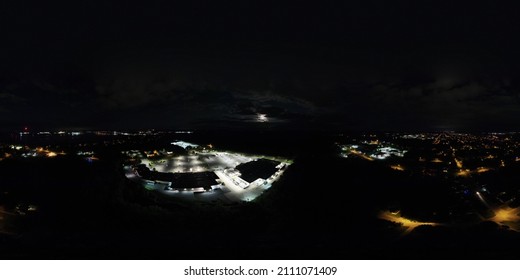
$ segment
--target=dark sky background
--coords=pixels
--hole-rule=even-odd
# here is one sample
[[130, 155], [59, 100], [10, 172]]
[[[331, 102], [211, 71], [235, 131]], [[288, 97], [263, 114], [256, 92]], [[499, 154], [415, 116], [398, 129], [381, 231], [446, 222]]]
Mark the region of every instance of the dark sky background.
[[[519, 6], [505, 1], [296, 1], [191, 1], [143, 1], [141, 5], [103, 1], [71, 1], [64, 3], [44, 1], [3, 1], [0, 7], [0, 125], [2, 130], [13, 130], [28, 126], [34, 129], [93, 128], [136, 129], [140, 128], [181, 129], [214, 128], [248, 128], [372, 130], [520, 130], [520, 25]], [[267, 122], [259, 122], [259, 114], [265, 114]]]

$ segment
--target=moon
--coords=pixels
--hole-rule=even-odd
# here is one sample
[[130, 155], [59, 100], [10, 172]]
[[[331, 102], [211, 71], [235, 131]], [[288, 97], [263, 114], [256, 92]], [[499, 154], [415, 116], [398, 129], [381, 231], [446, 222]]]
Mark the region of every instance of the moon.
[[257, 122], [268, 122], [269, 120], [266, 114], [257, 114]]

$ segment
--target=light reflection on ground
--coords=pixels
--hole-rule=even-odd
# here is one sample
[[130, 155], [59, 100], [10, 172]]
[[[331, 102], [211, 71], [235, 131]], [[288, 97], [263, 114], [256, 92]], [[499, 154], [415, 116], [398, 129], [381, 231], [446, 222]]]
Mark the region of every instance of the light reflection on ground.
[[412, 220], [406, 218], [401, 216], [399, 212], [395, 213], [388, 211], [383, 211], [377, 216], [381, 219], [389, 221], [400, 224], [402, 228], [403, 227], [407, 229], [403, 232], [403, 235], [409, 234], [412, 231], [418, 226], [427, 225], [435, 226], [439, 225], [438, 223], [424, 222], [420, 222]]
[[512, 208], [505, 206], [507, 207], [502, 207], [495, 209], [494, 210], [495, 216], [492, 216], [494, 217], [487, 219], [489, 220], [498, 223], [496, 224], [505, 225], [509, 227], [509, 228], [515, 231], [520, 232], [520, 207], [518, 208]]

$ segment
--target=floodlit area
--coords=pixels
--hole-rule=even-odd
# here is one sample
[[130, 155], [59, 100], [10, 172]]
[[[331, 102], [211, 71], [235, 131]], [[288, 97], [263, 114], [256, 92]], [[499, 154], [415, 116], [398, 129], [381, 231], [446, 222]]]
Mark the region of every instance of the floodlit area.
[[174, 145], [184, 148], [184, 149], [189, 148], [194, 148], [198, 147], [198, 145], [190, 143], [183, 141], [176, 141], [171, 143], [173, 145]]
[[[189, 154], [177, 154], [167, 151], [154, 153], [154, 157], [149, 157], [147, 152], [132, 151], [124, 152], [129, 155], [135, 163], [125, 166], [125, 173], [127, 178], [140, 183], [146, 189], [158, 192], [166, 196], [195, 201], [215, 202], [219, 201], [224, 202], [252, 201], [266, 190], [270, 188], [273, 183], [281, 177], [286, 168], [290, 165], [290, 161], [283, 159], [248, 155], [236, 153], [203, 149], [198, 149], [198, 145], [182, 142], [182, 148], [189, 149]], [[179, 146], [180, 141], [171, 144]]]
[[520, 232], [520, 207], [516, 208], [512, 208], [505, 206], [506, 207], [501, 207], [493, 210], [495, 215], [488, 220], [498, 223], [497, 224], [508, 226], [511, 229], [515, 231]]
[[520, 232], [520, 207], [513, 208], [508, 206], [504, 204], [496, 206], [492, 206], [488, 203], [480, 192], [476, 192], [476, 195], [481, 202], [490, 210], [495, 214], [489, 218], [480, 217], [484, 220], [492, 221], [500, 225], [505, 226], [515, 231]]
[[192, 173], [230, 169], [234, 168], [240, 164], [249, 162], [255, 158], [224, 152], [201, 152], [192, 155], [170, 156], [165, 159], [157, 160], [147, 158], [141, 159], [141, 163], [152, 169], [154, 169], [159, 172], [186, 173]]

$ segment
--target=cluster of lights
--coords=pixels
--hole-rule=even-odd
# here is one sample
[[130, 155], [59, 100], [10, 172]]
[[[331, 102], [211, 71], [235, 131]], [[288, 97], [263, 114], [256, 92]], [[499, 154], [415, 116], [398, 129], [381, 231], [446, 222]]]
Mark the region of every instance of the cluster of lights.
[[198, 146], [198, 145], [183, 141], [176, 141], [171, 143], [171, 144], [174, 145], [181, 147], [185, 149], [190, 148], [197, 148]]
[[[51, 158], [55, 157], [59, 155], [65, 155], [65, 153], [63, 152], [58, 152], [52, 151], [46, 148], [40, 147], [39, 147], [32, 149], [27, 146], [14, 145], [10, 145], [12, 146], [8, 146], [13, 150], [20, 151], [25, 151], [19, 155], [25, 158], [30, 157], [36, 157], [43, 156]], [[10, 157], [14, 154], [5, 153], [6, 157]]]
[[[242, 174], [235, 168], [238, 164], [249, 162], [256, 159], [255, 157], [221, 151], [216, 151], [201, 149], [190, 151], [190, 155], [177, 156], [173, 153], [169, 153], [166, 151], [148, 151], [142, 152], [138, 150], [122, 151], [122, 154], [132, 158], [132, 164], [125, 167], [126, 173], [126, 177], [132, 180], [139, 180], [146, 189], [167, 192], [168, 195], [174, 195], [183, 193], [183, 197], [188, 193], [214, 193], [215, 188], [225, 190], [214, 195], [225, 195], [228, 199], [235, 200], [250, 201], [259, 196], [262, 192], [271, 187], [272, 183], [278, 179], [282, 174], [286, 166], [290, 165], [290, 161], [282, 159], [272, 159], [281, 162], [275, 166], [277, 171], [265, 180], [260, 178], [250, 183], [242, 178]], [[200, 187], [172, 188], [172, 182], [163, 182], [145, 177], [138, 172], [139, 167], [135, 165], [136, 158], [138, 163], [143, 165], [158, 172], [184, 173], [189, 172], [196, 173], [208, 171], [213, 171], [219, 179], [217, 179], [218, 185], [211, 186], [211, 189], [206, 190]], [[199, 147], [198, 145], [182, 141], [177, 141], [170, 143], [184, 148], [193, 147]], [[159, 159], [148, 157], [155, 154], [166, 156]], [[212, 196], [207, 199], [215, 199]]]
[[406, 150], [402, 151], [396, 148], [390, 147], [380, 147], [382, 148], [378, 148], [374, 154], [370, 155], [372, 157], [378, 159], [385, 159], [391, 156], [404, 157], [404, 155], [407, 151]]
[[[423, 174], [434, 176], [439, 172], [447, 173], [453, 176], [468, 177], [474, 174], [480, 174], [506, 167], [509, 162], [520, 162], [520, 143], [517, 139], [517, 133], [508, 133], [472, 134], [448, 132], [443, 133], [429, 133], [411, 134], [387, 133], [378, 140], [378, 135], [369, 134], [361, 135], [362, 139], [352, 139], [354, 144], [342, 146], [342, 156], [347, 157], [351, 155], [369, 160], [367, 156], [374, 160], [387, 160], [393, 158], [389, 164], [390, 168], [396, 170], [396, 158], [404, 157], [407, 151], [397, 147], [405, 144], [393, 141], [419, 140], [427, 142], [426, 146], [434, 144], [433, 150], [427, 149], [425, 154], [418, 157], [418, 162], [424, 162]], [[416, 141], [411, 143], [412, 147], [417, 145]], [[428, 165], [428, 163], [436, 163], [436, 165]], [[418, 164], [411, 162], [408, 164]]]

